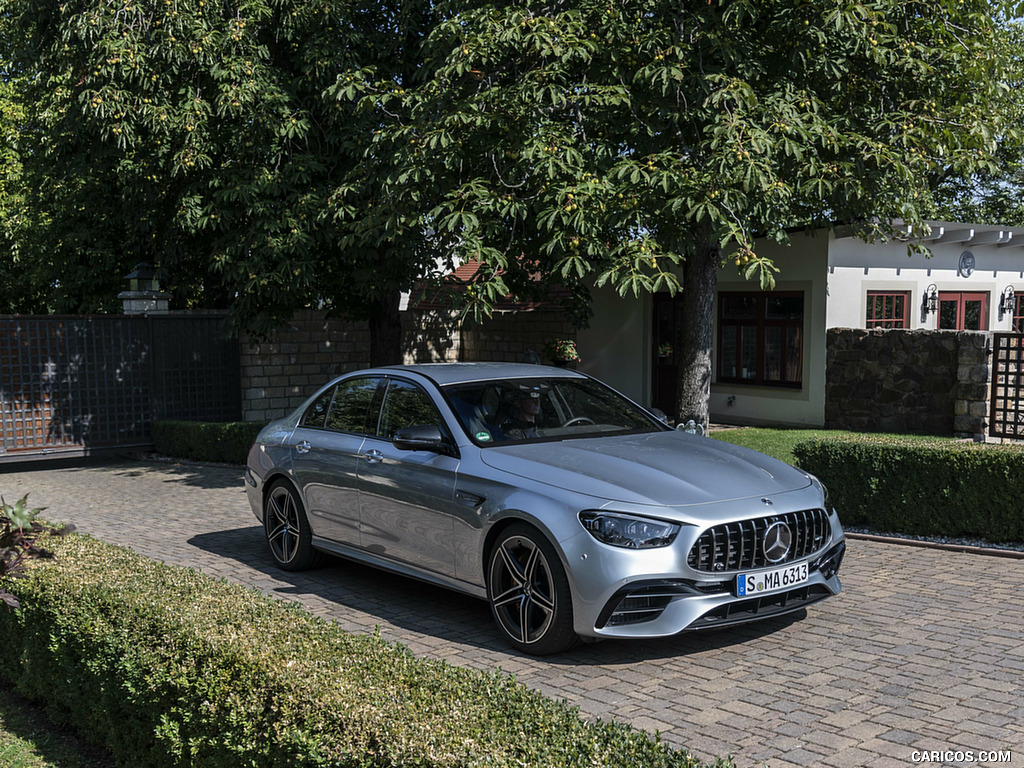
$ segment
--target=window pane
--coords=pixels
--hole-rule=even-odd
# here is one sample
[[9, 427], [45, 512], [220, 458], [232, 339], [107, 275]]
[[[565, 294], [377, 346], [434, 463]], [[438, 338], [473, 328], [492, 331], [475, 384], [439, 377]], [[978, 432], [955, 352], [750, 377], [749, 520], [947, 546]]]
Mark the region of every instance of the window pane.
[[803, 316], [803, 296], [779, 296], [769, 295], [766, 304], [766, 319], [771, 320], [802, 320]]
[[417, 386], [408, 382], [392, 380], [389, 385], [381, 413], [380, 424], [376, 435], [390, 440], [398, 430], [413, 426], [430, 425], [442, 425], [441, 417], [429, 396]]
[[757, 379], [757, 329], [753, 326], [744, 326], [741, 328], [740, 351], [741, 356], [740, 365], [740, 378], [747, 379]]
[[939, 316], [939, 329], [952, 330], [957, 330], [957, 316], [958, 302], [955, 300], [945, 300], [940, 301]]
[[765, 379], [769, 381], [780, 381], [782, 377], [782, 361], [783, 357], [782, 342], [782, 327], [767, 327], [765, 331]]
[[757, 320], [758, 301], [756, 296], [746, 295], [720, 294], [721, 316], [723, 320]]
[[727, 378], [738, 378], [737, 353], [737, 349], [738, 345], [737, 340], [739, 332], [738, 327], [733, 326], [723, 328], [721, 332], [721, 359], [720, 363], [721, 367], [721, 376]]
[[340, 431], [367, 434], [372, 432], [372, 427], [367, 423], [371, 403], [379, 382], [378, 378], [362, 378], [344, 382], [337, 387], [326, 425], [330, 429]]
[[979, 300], [969, 300], [964, 302], [964, 330], [981, 330], [982, 312], [982, 306], [983, 302]]
[[783, 380], [790, 382], [802, 382], [802, 327], [788, 327], [786, 330], [786, 363]]

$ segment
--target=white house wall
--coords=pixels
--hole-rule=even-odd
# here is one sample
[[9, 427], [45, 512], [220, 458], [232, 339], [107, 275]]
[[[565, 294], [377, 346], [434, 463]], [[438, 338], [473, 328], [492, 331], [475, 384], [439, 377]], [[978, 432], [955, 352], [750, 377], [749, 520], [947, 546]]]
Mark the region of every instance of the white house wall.
[[[815, 236], [802, 234], [794, 235], [792, 245], [761, 244], [757, 250], [773, 259], [781, 271], [777, 276], [777, 290], [801, 290], [805, 296], [803, 383], [799, 391], [760, 386], [712, 383], [710, 403], [712, 420], [749, 424], [767, 423], [818, 426], [824, 424], [824, 375], [825, 361], [826, 263], [829, 238], [822, 233]], [[650, 296], [620, 297], [616, 291], [606, 288], [592, 290], [593, 314], [589, 328], [580, 331], [576, 339], [582, 360], [579, 369], [607, 383], [646, 407], [651, 404], [652, 304]], [[719, 272], [718, 290], [759, 291], [759, 283], [743, 280], [734, 264], [730, 263]], [[717, 348], [717, 323], [713, 348]]]
[[[766, 242], [758, 243], [757, 252], [772, 259], [780, 271], [776, 275], [776, 291], [802, 291], [804, 295], [804, 335], [802, 387], [798, 390], [739, 384], [712, 383], [710, 403], [712, 421], [742, 424], [783, 424], [797, 426], [820, 426], [824, 424], [825, 360], [826, 270], [829, 236], [822, 232], [814, 234], [795, 233], [789, 246]], [[718, 278], [718, 291], [760, 291], [759, 282], [743, 280], [734, 264], [729, 264], [720, 271]], [[716, 300], [715, 352], [718, 337]]]
[[606, 288], [592, 290], [592, 304], [593, 314], [588, 328], [580, 330], [577, 335], [578, 350], [582, 359], [578, 369], [606, 383], [642, 405], [649, 408], [651, 400], [650, 369], [651, 301], [649, 296], [635, 297], [629, 295], [621, 298], [616, 291]]
[[[999, 312], [999, 301], [1004, 290], [1011, 285], [1017, 293], [1024, 291], [1024, 232], [994, 226], [934, 223], [933, 231], [956, 242], [924, 241], [932, 253], [930, 257], [920, 254], [908, 256], [906, 242], [894, 242], [869, 244], [852, 237], [834, 239], [829, 250], [827, 327], [866, 328], [868, 291], [896, 292], [909, 290], [908, 324], [910, 328], [935, 330], [938, 326], [938, 313], [922, 311], [923, 300], [929, 288], [934, 285], [937, 292], [988, 292], [988, 330], [1009, 331], [1012, 317]], [[974, 256], [974, 270], [967, 276], [960, 271], [960, 258], [966, 250]], [[985, 242], [1002, 239], [1006, 242]]]

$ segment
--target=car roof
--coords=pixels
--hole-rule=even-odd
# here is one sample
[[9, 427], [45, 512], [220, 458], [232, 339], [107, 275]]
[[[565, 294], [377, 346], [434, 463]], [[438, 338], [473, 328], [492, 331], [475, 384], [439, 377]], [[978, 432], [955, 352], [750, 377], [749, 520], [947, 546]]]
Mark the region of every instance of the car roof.
[[376, 370], [383, 372], [410, 372], [424, 376], [441, 387], [450, 384], [498, 379], [547, 377], [586, 378], [583, 374], [568, 369], [550, 366], [518, 363], [486, 362], [464, 362], [460, 363], [427, 363], [384, 367]]

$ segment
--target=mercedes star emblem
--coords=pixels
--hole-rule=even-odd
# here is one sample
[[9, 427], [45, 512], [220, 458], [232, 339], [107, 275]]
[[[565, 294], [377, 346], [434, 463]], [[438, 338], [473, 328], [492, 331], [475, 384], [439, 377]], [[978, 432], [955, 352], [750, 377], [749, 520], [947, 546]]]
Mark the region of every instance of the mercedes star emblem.
[[779, 521], [772, 524], [765, 533], [763, 541], [763, 549], [766, 559], [773, 564], [783, 561], [789, 553], [792, 543], [792, 533], [790, 527], [784, 522]]

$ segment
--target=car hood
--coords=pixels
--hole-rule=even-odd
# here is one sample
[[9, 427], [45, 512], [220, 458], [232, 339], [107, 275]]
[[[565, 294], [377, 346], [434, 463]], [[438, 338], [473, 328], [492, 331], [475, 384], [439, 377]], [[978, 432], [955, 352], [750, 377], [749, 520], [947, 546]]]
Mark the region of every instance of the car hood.
[[573, 439], [554, 442], [532, 442], [487, 448], [481, 451], [481, 460], [492, 468], [547, 485], [612, 501], [669, 506], [683, 506], [769, 495], [804, 488], [810, 484], [809, 476], [791, 466], [757, 452], [713, 439], [676, 432], [663, 432], [651, 434]]

